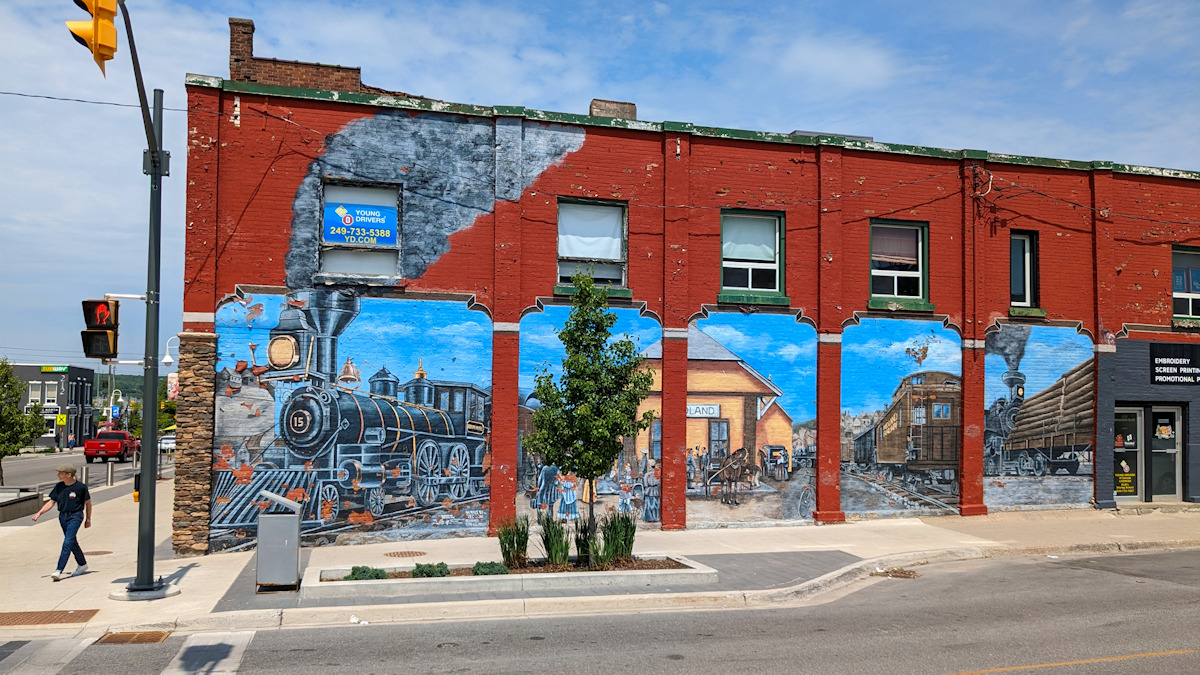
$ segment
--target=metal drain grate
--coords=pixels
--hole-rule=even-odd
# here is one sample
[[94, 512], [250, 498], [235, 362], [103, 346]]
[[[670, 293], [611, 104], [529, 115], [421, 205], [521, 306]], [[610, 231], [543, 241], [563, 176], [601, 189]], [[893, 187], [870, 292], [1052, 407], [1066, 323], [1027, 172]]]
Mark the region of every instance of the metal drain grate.
[[98, 556], [109, 555], [113, 553], [112, 551], [85, 551], [85, 556]]
[[97, 644], [154, 644], [163, 642], [171, 633], [171, 631], [139, 631], [137, 632], [110, 632], [105, 634], [95, 642]]
[[406, 558], [421, 557], [427, 555], [427, 553], [419, 551], [394, 551], [385, 553], [385, 556], [396, 558]]
[[15, 612], [6, 612], [0, 613], [0, 626], [42, 625], [53, 624], [86, 623], [100, 610], [96, 609], [89, 609], [87, 610], [62, 610]]

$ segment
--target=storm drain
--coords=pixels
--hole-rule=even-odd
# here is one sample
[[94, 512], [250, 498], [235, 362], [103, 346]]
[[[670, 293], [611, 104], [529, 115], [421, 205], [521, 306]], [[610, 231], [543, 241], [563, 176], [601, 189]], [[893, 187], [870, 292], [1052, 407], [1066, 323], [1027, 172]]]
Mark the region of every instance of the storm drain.
[[396, 558], [406, 558], [421, 557], [427, 555], [427, 553], [419, 551], [394, 551], [385, 553], [385, 556]]
[[136, 631], [134, 632], [110, 632], [105, 634], [96, 641], [96, 644], [155, 644], [163, 642], [171, 633], [171, 631]]
[[86, 610], [62, 610], [15, 612], [0, 612], [0, 626], [44, 625], [55, 624], [86, 623], [100, 610], [97, 609], [90, 609]]

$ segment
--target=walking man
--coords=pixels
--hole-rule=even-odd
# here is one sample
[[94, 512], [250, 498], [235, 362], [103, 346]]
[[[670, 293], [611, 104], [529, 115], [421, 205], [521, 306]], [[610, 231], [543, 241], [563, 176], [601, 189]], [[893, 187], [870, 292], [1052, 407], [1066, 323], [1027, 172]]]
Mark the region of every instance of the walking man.
[[50, 492], [49, 499], [33, 517], [34, 522], [56, 504], [59, 510], [59, 522], [64, 534], [64, 539], [56, 570], [50, 577], [56, 582], [66, 576], [64, 569], [72, 553], [78, 566], [71, 576], [81, 575], [87, 572], [87, 565], [84, 553], [78, 542], [77, 537], [80, 526], [90, 529], [92, 505], [89, 492], [86, 485], [76, 480], [76, 466], [64, 464], [56, 468], [59, 481]]

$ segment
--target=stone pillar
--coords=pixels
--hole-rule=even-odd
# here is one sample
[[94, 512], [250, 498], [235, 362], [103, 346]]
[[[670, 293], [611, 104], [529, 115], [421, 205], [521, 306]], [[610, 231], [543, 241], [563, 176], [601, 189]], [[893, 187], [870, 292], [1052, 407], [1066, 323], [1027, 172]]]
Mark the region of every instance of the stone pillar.
[[203, 555], [209, 552], [210, 511], [212, 500], [212, 474], [215, 416], [215, 367], [217, 359], [217, 335], [212, 333], [181, 333], [179, 347], [179, 392], [177, 400], [173, 530], [173, 547], [177, 557]]

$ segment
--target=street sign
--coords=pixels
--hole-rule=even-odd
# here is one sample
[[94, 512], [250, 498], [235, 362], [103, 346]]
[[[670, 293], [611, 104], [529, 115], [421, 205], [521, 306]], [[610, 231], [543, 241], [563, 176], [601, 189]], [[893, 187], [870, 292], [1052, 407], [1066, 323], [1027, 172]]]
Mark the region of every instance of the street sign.
[[115, 419], [120, 417], [120, 405], [111, 405], [111, 412], [110, 419]]
[[65, 426], [67, 423], [67, 414], [58, 414], [56, 417], [56, 426]]

